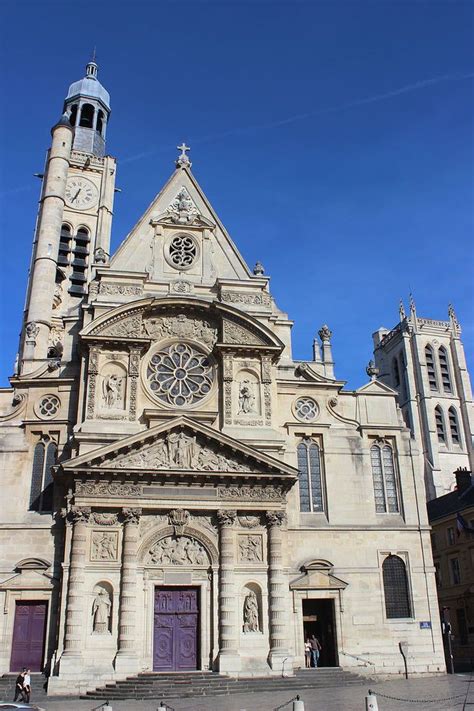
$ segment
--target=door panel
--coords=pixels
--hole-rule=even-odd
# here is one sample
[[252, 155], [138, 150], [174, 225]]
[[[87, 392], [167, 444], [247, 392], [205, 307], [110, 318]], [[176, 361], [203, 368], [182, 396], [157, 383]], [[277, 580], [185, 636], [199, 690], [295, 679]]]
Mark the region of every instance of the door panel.
[[193, 670], [197, 668], [198, 613], [199, 614], [197, 589], [183, 589], [179, 588], [169, 589], [160, 588], [155, 591], [154, 639], [153, 668], [157, 671], [166, 671]]
[[16, 603], [10, 670], [14, 672], [24, 667], [29, 668], [34, 672], [42, 671], [42, 665], [45, 641], [47, 613], [47, 602], [32, 602], [28, 601]]

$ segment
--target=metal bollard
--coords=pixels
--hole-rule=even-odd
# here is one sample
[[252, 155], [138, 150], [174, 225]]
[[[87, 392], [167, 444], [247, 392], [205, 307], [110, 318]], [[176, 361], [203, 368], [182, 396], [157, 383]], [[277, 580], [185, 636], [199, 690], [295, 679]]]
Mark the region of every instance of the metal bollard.
[[298, 694], [293, 702], [293, 711], [304, 711], [304, 703], [300, 698]]
[[378, 711], [378, 704], [377, 699], [375, 694], [369, 690], [368, 694], [365, 698], [365, 707], [366, 711]]

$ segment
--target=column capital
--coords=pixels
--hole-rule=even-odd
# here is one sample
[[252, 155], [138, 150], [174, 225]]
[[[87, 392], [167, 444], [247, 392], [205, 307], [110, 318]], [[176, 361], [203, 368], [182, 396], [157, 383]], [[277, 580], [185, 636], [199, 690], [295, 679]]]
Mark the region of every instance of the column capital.
[[217, 515], [219, 526], [224, 527], [229, 527], [233, 525], [237, 516], [236, 510], [218, 510]]
[[142, 508], [122, 508], [122, 514], [125, 524], [130, 523], [138, 526], [140, 518], [142, 514]]
[[91, 514], [91, 507], [72, 506], [68, 513], [68, 517], [70, 521], [74, 524], [82, 522], [82, 523], [86, 523], [89, 521]]
[[269, 528], [277, 526], [277, 527], [281, 527], [286, 521], [287, 517], [285, 511], [267, 511], [266, 514], [267, 524]]

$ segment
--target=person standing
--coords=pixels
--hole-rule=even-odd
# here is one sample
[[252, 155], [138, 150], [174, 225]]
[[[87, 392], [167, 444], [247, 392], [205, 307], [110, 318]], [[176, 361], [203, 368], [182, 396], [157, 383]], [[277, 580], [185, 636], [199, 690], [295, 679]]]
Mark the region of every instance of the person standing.
[[321, 645], [317, 637], [313, 634], [310, 639], [311, 651], [311, 656], [314, 669], [318, 667], [318, 662], [320, 654]]
[[15, 688], [14, 703], [19, 698], [21, 702], [25, 701], [25, 676], [27, 671], [25, 667], [22, 672], [20, 672], [16, 680], [15, 684]]
[[312, 649], [311, 644], [309, 638], [306, 638], [304, 645], [305, 659], [305, 667], [310, 669], [311, 665], [311, 651]]
[[27, 669], [25, 674], [24, 677], [24, 690], [25, 702], [29, 704], [31, 693], [31, 682], [30, 669]]

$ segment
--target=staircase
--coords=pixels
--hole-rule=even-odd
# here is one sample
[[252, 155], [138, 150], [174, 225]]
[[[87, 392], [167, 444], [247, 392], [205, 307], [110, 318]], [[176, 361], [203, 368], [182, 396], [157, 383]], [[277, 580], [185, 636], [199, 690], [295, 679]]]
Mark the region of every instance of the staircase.
[[292, 677], [254, 677], [237, 679], [212, 672], [164, 673], [145, 672], [135, 676], [100, 687], [80, 697], [84, 699], [106, 700], [135, 699], [133, 700], [185, 698], [200, 696], [212, 696], [254, 692], [279, 691], [298, 693], [303, 688], [331, 688], [367, 682], [367, 677], [362, 678], [336, 667], [300, 670]]
[[[31, 686], [32, 690], [30, 702], [35, 704], [38, 703], [41, 707], [42, 703], [47, 699], [46, 691], [44, 687], [46, 680], [43, 674], [39, 673], [31, 673]], [[0, 677], [0, 702], [12, 701], [15, 693], [15, 683], [18, 673], [14, 673], [10, 674], [6, 674]]]

